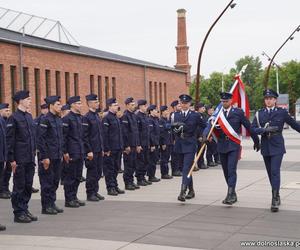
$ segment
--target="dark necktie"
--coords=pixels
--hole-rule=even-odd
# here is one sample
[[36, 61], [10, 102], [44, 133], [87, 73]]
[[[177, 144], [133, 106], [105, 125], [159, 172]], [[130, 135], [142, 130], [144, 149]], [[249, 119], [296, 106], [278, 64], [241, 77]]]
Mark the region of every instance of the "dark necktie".
[[229, 111], [225, 110], [224, 111], [224, 115], [227, 119], [227, 112]]

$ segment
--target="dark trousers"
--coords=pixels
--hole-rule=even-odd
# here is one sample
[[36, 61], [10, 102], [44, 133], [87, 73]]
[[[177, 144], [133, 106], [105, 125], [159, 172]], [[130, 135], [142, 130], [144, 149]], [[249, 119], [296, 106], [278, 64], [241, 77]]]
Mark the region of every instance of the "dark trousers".
[[4, 162], [0, 162], [0, 193], [4, 192], [3, 187], [4, 172], [5, 170], [4, 168], [5, 164]]
[[99, 181], [102, 175], [103, 167], [103, 161], [102, 152], [93, 153], [93, 159], [90, 161], [86, 159], [85, 161], [85, 165], [87, 169], [86, 180], [86, 192], [88, 197], [92, 196], [97, 194], [99, 190]]
[[269, 179], [271, 185], [273, 190], [279, 190], [280, 188], [280, 170], [283, 157], [283, 153], [279, 155], [267, 156], [263, 156], [265, 164]]
[[48, 169], [46, 171], [42, 163], [39, 164], [39, 168], [38, 171], [41, 189], [41, 200], [42, 208], [45, 209], [49, 207], [53, 207], [55, 205], [56, 199], [56, 192], [59, 186], [59, 182], [61, 174], [61, 167], [62, 163], [61, 159], [50, 159], [50, 164]]
[[27, 210], [28, 212], [28, 204], [30, 200], [32, 192], [32, 187], [35, 170], [35, 163], [31, 162], [29, 163], [17, 163], [17, 167], [15, 172], [13, 176], [13, 190], [11, 198], [11, 201], [14, 212], [14, 214], [18, 216], [19, 215], [24, 214]]
[[167, 145], [165, 150], [164, 151], [161, 147], [160, 150], [160, 163], [161, 175], [165, 175], [169, 174], [169, 162], [171, 151], [171, 145]]
[[219, 155], [217, 151], [217, 145], [215, 141], [214, 141], [207, 143], [206, 158], [208, 163], [211, 162], [215, 162], [219, 161]]
[[156, 146], [154, 151], [152, 153], [150, 149], [149, 151], [149, 162], [147, 172], [147, 174], [150, 178], [155, 177], [156, 167], [157, 163], [159, 159], [159, 150], [157, 146]]
[[172, 173], [179, 171], [182, 171], [182, 165], [180, 165], [179, 160], [180, 162], [180, 157], [178, 153], [174, 152], [174, 145], [169, 146], [172, 148], [170, 148], [171, 154], [171, 165]]
[[78, 189], [82, 175], [83, 167], [83, 160], [84, 159], [81, 158], [77, 159], [73, 159], [69, 161], [69, 163], [64, 165], [65, 171], [64, 183], [64, 187], [65, 201], [68, 202], [72, 201], [77, 199], [77, 195]]
[[[1, 172], [1, 166], [0, 167], [0, 192], [9, 192], [9, 182], [11, 178], [12, 173], [12, 169], [10, 163], [8, 162], [6, 162], [6, 165], [3, 165], [3, 172]], [[1, 165], [1, 162], [0, 164]]]
[[[201, 165], [205, 164], [204, 161], [204, 156], [206, 149], [206, 147], [202, 152], [201, 156], [199, 158], [197, 163], [198, 167], [201, 167]], [[199, 141], [198, 144], [198, 153], [202, 145]]]
[[190, 186], [190, 185], [192, 181], [192, 176], [189, 178], [187, 177], [190, 170], [194, 161], [195, 156], [195, 152], [188, 152], [190, 153], [179, 154], [179, 161], [181, 166], [182, 164], [182, 184], [187, 185], [185, 186]]
[[147, 172], [148, 167], [149, 155], [149, 150], [147, 146], [142, 146], [143, 150], [139, 153], [137, 153], [136, 166], [136, 176], [138, 181], [144, 180]]
[[106, 185], [107, 189], [114, 188], [118, 187], [117, 179], [118, 171], [118, 163], [121, 152], [122, 151], [112, 151], [109, 157], [105, 155], [103, 159], [103, 170], [105, 178]]
[[237, 178], [237, 174], [236, 172], [239, 155], [239, 150], [234, 150], [236, 151], [231, 151], [227, 153], [220, 153], [220, 158], [222, 166], [225, 179], [228, 186], [229, 187], [235, 188], [236, 186]]
[[124, 169], [123, 178], [125, 185], [132, 184], [134, 181], [134, 174], [136, 170], [136, 164], [137, 154], [135, 146], [134, 148], [131, 148], [131, 152], [128, 154], [127, 155], [124, 151], [123, 155]]
[[122, 169], [122, 152], [120, 152], [118, 158], [118, 171], [121, 171]]

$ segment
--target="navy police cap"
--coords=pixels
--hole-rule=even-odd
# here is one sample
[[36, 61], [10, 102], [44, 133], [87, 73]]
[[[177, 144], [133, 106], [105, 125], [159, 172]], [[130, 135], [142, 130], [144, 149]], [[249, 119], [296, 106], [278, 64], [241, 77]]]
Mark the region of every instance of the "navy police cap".
[[170, 105], [172, 106], [170, 107], [174, 107], [178, 105], [179, 104], [178, 100], [174, 100]]
[[148, 112], [156, 109], [158, 107], [156, 105], [152, 104], [153, 105], [149, 105], [148, 109], [147, 107]]
[[109, 98], [108, 100], [107, 98], [106, 104], [109, 106], [115, 103], [117, 103], [116, 98]]
[[168, 108], [169, 107], [165, 105], [161, 105], [163, 106], [160, 106], [160, 111], [162, 112], [167, 110]]
[[221, 92], [220, 94], [220, 98], [223, 100], [227, 100], [232, 99], [232, 94], [228, 92]]
[[64, 104], [66, 105], [63, 105], [61, 109], [62, 111], [69, 110], [70, 110], [70, 108], [69, 104]]
[[263, 92], [263, 96], [266, 97], [273, 97], [278, 98], [278, 96], [279, 96], [277, 92], [271, 89], [265, 89]]
[[67, 101], [70, 106], [72, 104], [80, 101], [80, 96], [71, 96], [73, 97], [69, 97], [68, 101]]
[[0, 110], [9, 108], [9, 104], [7, 103], [1, 103], [0, 106]]
[[186, 94], [183, 94], [179, 96], [180, 101], [184, 103], [187, 103], [192, 101], [192, 97]]
[[127, 99], [126, 97], [125, 104], [127, 105], [133, 102], [134, 102], [134, 98], [132, 97], [128, 97]]
[[95, 94], [88, 94], [90, 95], [86, 95], [86, 101], [97, 101], [98, 100], [98, 96]]
[[138, 100], [137, 103], [138, 106], [142, 105], [146, 105], [147, 103], [148, 102], [144, 99], [140, 99], [142, 100]]
[[[58, 101], [60, 100], [60, 96], [49, 96], [45, 98], [44, 101], [46, 102], [46, 106], [47, 104], [50, 105], [48, 104], [53, 104]], [[47, 108], [48, 108], [48, 106], [44, 107]], [[41, 107], [42, 109], [42, 106]]]
[[29, 91], [25, 90], [21, 90], [17, 92], [16, 92], [14, 96], [13, 95], [13, 100], [17, 102], [21, 100], [23, 100], [29, 97]]

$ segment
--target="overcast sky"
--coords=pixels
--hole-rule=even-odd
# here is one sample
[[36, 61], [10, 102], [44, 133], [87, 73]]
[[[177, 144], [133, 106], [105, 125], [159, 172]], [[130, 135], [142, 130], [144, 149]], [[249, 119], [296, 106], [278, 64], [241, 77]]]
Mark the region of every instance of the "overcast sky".
[[[176, 55], [175, 50], [177, 35], [177, 8], [183, 8], [187, 9], [187, 28], [190, 64], [192, 65], [192, 74], [196, 73], [196, 65], [199, 51], [203, 38], [209, 27], [229, 1], [227, 0], [103, 0], [8, 0], [0, 0], [0, 6], [58, 20], [62, 23], [77, 40], [82, 45], [120, 54], [169, 66], [174, 66], [176, 62]], [[214, 71], [220, 71], [227, 72], [234, 64], [237, 59], [246, 55], [261, 56], [262, 50], [272, 55], [288, 36], [300, 23], [300, 0], [236, 0], [237, 6], [233, 9], [229, 9], [215, 27], [208, 40], [204, 52], [202, 62], [202, 74], [207, 75]], [[294, 40], [289, 42], [276, 58], [277, 64], [293, 59], [300, 61], [300, 32], [297, 32]], [[268, 60], [261, 58], [265, 66]]]

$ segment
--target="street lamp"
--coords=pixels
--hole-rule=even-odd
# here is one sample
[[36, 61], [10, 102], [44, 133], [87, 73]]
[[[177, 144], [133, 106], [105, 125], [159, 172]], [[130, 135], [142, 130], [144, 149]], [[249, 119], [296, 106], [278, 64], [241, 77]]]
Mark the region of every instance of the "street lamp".
[[[273, 61], [272, 65], [275, 66], [276, 70], [276, 86], [277, 92], [279, 95], [279, 77], [278, 70], [280, 67], [274, 60]], [[268, 61], [272, 61], [271, 60], [270, 56], [263, 51], [262, 53], [262, 57], [263, 56], [267, 57]]]
[[295, 33], [300, 31], [300, 25], [298, 25], [298, 26], [284, 42], [275, 53], [271, 59], [269, 64], [265, 75], [264, 82], [265, 89], [267, 89], [268, 85], [268, 82], [270, 69], [274, 59], [278, 53], [284, 46], [289, 40], [293, 40], [294, 39], [294, 35]]
[[202, 43], [198, 59], [197, 69], [196, 80], [196, 85], [195, 98], [195, 102], [196, 104], [199, 103], [200, 96], [199, 95], [200, 77], [200, 68], [203, 51], [206, 41], [209, 35], [213, 28], [223, 15], [227, 10], [229, 8], [233, 9], [236, 5], [236, 3], [232, 3], [235, 1], [233, 0], [231, 0], [225, 8], [213, 23], [206, 34], [206, 35]]

